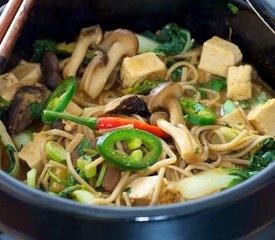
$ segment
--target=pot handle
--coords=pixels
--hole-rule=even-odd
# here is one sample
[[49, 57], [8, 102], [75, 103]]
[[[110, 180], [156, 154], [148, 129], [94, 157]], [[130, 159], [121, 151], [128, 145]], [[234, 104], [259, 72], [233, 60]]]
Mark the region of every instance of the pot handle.
[[274, 35], [275, 33], [275, 3], [274, 1], [266, 0], [247, 0], [247, 1], [255, 12], [259, 17], [269, 28], [273, 33]]

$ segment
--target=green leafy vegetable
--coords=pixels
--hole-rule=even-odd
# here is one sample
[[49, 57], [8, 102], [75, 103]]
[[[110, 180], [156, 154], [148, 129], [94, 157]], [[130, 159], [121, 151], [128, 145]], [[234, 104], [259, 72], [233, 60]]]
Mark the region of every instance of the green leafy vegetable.
[[237, 107], [232, 100], [228, 99], [222, 106], [221, 111], [221, 115], [224, 116], [232, 112], [237, 109]]
[[[172, 80], [175, 82], [179, 82], [181, 78], [182, 72], [182, 66], [181, 66], [177, 68], [173, 71], [173, 72], [171, 76]], [[173, 65], [177, 63], [177, 61], [175, 60], [171, 61], [170, 60], [167, 64], [168, 69], [169, 68]]]
[[139, 52], [154, 51], [154, 52], [163, 54], [167, 56], [171, 56], [179, 54], [179, 53], [188, 51], [192, 46], [191, 36], [188, 30], [180, 27], [174, 23], [170, 23], [166, 25], [160, 30], [159, 35], [155, 35], [147, 31], [146, 31], [144, 35], [137, 34], [139, 42]]
[[[52, 39], [38, 39], [34, 41], [33, 46], [33, 51], [34, 49], [33, 55], [31, 59], [31, 61], [36, 62], [40, 62], [42, 58], [44, 53], [48, 51], [56, 53], [61, 58], [65, 56], [68, 56], [72, 54], [75, 46], [75, 43], [67, 43], [69, 44], [63, 43], [59, 44], [55, 41]], [[87, 65], [94, 56], [95, 51], [90, 49], [88, 49], [86, 53], [85, 57], [82, 63], [83, 65], [84, 66], [88, 66]]]
[[259, 147], [250, 153], [247, 157], [251, 162], [250, 166], [248, 168], [249, 170], [254, 171], [260, 171], [266, 167], [270, 164], [275, 161], [275, 142], [273, 138], [268, 138], [261, 143]]
[[124, 192], [126, 192], [128, 196], [131, 194], [131, 187], [126, 187], [128, 188], [124, 189]]
[[92, 147], [85, 138], [84, 138], [80, 144], [78, 145], [77, 150], [78, 153], [80, 153], [78, 154], [82, 156], [83, 155], [87, 152], [83, 151], [86, 149], [92, 149]]
[[151, 91], [152, 89], [156, 87], [160, 84], [166, 81], [164, 80], [161, 79], [157, 80], [146, 80], [140, 83], [139, 82], [137, 83], [132, 87], [127, 89], [127, 93], [132, 94], [137, 94], [148, 95]]
[[5, 115], [8, 108], [10, 104], [9, 102], [0, 96], [0, 120], [2, 120]]
[[4, 146], [6, 147], [4, 148], [8, 151], [10, 158], [11, 162], [7, 170], [6, 169], [7, 173], [11, 173], [15, 167], [17, 160], [15, 156], [16, 151], [14, 147], [12, 145], [8, 144]]
[[208, 84], [208, 88], [209, 88], [215, 91], [219, 92], [225, 90], [227, 86], [227, 83], [225, 78], [222, 78], [218, 79], [214, 79], [210, 80]]
[[72, 199], [73, 198], [73, 194], [72, 196], [73, 191], [83, 189], [85, 189], [85, 187], [81, 185], [75, 184], [77, 185], [71, 186], [66, 188], [57, 195], [64, 198]]
[[44, 104], [35, 102], [31, 103], [28, 106], [28, 107], [31, 112], [31, 116], [34, 118], [32, 119], [37, 119], [41, 118], [43, 110], [44, 110]]
[[22, 149], [22, 147], [29, 143], [31, 140], [32, 142], [33, 136], [33, 132], [31, 130], [27, 129], [22, 132], [14, 136], [13, 139], [12, 139], [17, 149], [20, 150]]
[[239, 11], [238, 7], [235, 5], [229, 2], [227, 4], [228, 9], [232, 12], [232, 14], [236, 15]]
[[43, 56], [44, 52], [48, 51], [55, 52], [56, 50], [57, 44], [54, 40], [50, 39], [38, 39], [34, 41], [33, 46], [34, 51], [33, 56], [32, 55], [31, 61], [38, 62], [40, 62]]

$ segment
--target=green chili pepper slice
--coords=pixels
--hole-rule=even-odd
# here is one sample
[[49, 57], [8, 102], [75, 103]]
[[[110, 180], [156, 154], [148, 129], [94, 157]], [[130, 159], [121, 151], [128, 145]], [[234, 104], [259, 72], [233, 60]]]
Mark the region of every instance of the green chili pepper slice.
[[184, 98], [186, 99], [180, 99], [179, 102], [181, 106], [183, 114], [186, 116], [187, 121], [194, 124], [199, 125], [209, 125], [213, 124], [216, 120], [216, 113], [211, 109], [198, 102], [197, 103], [194, 99], [188, 98]]
[[[159, 158], [162, 152], [162, 145], [160, 141], [157, 137], [152, 134], [145, 131], [134, 129], [123, 129], [110, 132], [99, 138], [97, 142], [97, 150], [105, 160], [113, 164], [117, 167], [121, 169], [130, 170], [138, 170], [143, 169], [154, 164]], [[129, 155], [128, 154], [118, 150], [115, 147], [115, 143], [119, 141], [130, 141], [137, 138], [140, 139], [142, 143], [141, 150], [143, 146], [149, 151], [144, 152], [140, 158], [135, 157], [135, 154]]]
[[[45, 110], [53, 111], [58, 112], [63, 112], [69, 103], [73, 96], [76, 90], [76, 81], [75, 77], [68, 77], [65, 81], [58, 86], [51, 94], [48, 99], [45, 106]], [[51, 123], [57, 120], [57, 118], [53, 116], [48, 116], [46, 117], [43, 113], [42, 119], [44, 123]]]

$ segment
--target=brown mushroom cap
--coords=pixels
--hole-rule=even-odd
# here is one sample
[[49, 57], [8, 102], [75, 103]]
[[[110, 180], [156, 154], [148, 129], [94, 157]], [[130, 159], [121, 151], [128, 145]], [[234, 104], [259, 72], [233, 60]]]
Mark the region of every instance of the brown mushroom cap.
[[112, 101], [107, 104], [106, 105], [104, 109], [104, 113], [119, 114], [138, 114], [142, 116], [145, 116], [149, 114], [146, 103], [142, 97], [134, 94], [132, 95], [126, 95], [122, 97], [116, 99]]
[[6, 123], [8, 132], [12, 136], [19, 133], [29, 126], [32, 122], [34, 120], [34, 116], [29, 104], [44, 104], [50, 92], [43, 86], [23, 86], [18, 90], [7, 111], [7, 116]]
[[183, 93], [181, 86], [177, 83], [170, 82], [166, 82], [161, 84], [152, 90], [148, 97], [147, 101], [149, 110], [153, 113], [153, 112], [166, 109], [165, 110], [169, 113], [170, 117], [170, 120], [173, 124], [185, 122], [183, 117], [181, 108], [177, 100], [181, 97], [182, 97]]
[[59, 62], [57, 57], [55, 53], [51, 52], [45, 52], [42, 58], [41, 63], [41, 68], [42, 76], [41, 81], [48, 89], [53, 90], [64, 80], [59, 76], [58, 71], [59, 73]]
[[54, 71], [55, 72], [59, 72], [59, 62], [57, 57], [55, 53], [53, 52], [45, 52], [42, 58], [41, 63], [41, 69], [42, 73], [45, 72], [50, 72]]
[[130, 31], [126, 29], [117, 29], [107, 35], [102, 44], [102, 48], [106, 51], [108, 51], [111, 47], [113, 44], [121, 42], [126, 43], [128, 48], [128, 52], [127, 52], [126, 56], [132, 56], [137, 54], [138, 48], [139, 47], [138, 40], [134, 32]]

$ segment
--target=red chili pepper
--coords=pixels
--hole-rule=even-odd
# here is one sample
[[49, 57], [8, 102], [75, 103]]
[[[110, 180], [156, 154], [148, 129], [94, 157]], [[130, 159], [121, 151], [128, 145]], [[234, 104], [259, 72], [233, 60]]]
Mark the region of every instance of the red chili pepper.
[[134, 128], [146, 131], [151, 133], [157, 136], [162, 138], [166, 138], [170, 136], [158, 127], [156, 126], [150, 125], [144, 122], [141, 122], [133, 120], [127, 118], [117, 117], [101, 117], [99, 118], [98, 119], [98, 124], [96, 128], [98, 130], [102, 129], [106, 129], [113, 128], [130, 124], [133, 124]]
[[88, 127], [92, 129], [98, 129], [96, 130], [114, 128], [130, 124], [134, 124], [134, 128], [146, 131], [151, 133], [157, 136], [162, 138], [166, 138], [170, 136], [158, 127], [146, 123], [137, 121], [126, 118], [118, 117], [110, 117], [90, 118], [86, 118], [78, 117], [67, 114], [54, 111], [44, 110], [43, 113], [44, 118], [57, 120], [60, 119], [66, 119]]

